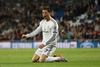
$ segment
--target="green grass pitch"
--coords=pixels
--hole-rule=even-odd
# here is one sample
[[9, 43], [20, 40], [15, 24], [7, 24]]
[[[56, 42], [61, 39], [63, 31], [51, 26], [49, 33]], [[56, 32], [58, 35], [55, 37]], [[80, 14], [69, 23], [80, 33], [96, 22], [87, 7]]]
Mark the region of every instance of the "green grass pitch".
[[92, 49], [88, 48], [81, 48], [73, 49], [69, 49], [65, 48], [67, 49], [57, 49], [55, 53], [53, 54], [61, 54], [70, 61], [68, 62], [60, 62], [44, 63], [32, 63], [31, 60], [32, 56], [34, 53], [36, 49], [0, 49], [0, 67], [100, 67], [100, 48], [90, 48]]

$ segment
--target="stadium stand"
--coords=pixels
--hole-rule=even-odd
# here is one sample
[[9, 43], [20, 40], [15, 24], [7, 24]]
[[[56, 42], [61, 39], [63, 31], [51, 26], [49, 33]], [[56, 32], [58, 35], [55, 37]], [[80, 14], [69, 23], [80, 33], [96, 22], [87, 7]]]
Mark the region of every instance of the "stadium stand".
[[[54, 18], [55, 17], [59, 24], [59, 29], [60, 33], [59, 40], [60, 42], [71, 41], [83, 41], [87, 40], [92, 41], [100, 41], [100, 3], [99, 5], [100, 1], [98, 0], [80, 0], [82, 1], [76, 0], [40, 0], [42, 1], [38, 0], [0, 0], [0, 41], [23, 41], [23, 38], [22, 40], [21, 35], [24, 33], [28, 33], [35, 29], [39, 24], [39, 20], [40, 22], [42, 18], [41, 12], [41, 8], [44, 6], [49, 6], [51, 9], [51, 14]], [[41, 34], [41, 33], [36, 36], [32, 38], [28, 38], [27, 40], [32, 41], [40, 41], [42, 39]]]

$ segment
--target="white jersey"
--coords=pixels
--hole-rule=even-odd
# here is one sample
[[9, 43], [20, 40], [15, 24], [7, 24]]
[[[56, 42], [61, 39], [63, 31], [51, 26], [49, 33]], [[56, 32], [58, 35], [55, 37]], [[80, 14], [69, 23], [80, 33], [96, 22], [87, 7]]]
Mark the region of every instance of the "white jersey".
[[35, 30], [29, 34], [25, 35], [28, 37], [34, 36], [40, 32], [42, 31], [43, 35], [43, 39], [42, 42], [45, 46], [48, 45], [55, 45], [57, 43], [58, 29], [58, 23], [56, 21], [56, 19], [55, 21], [52, 17], [49, 21], [47, 21], [44, 19], [42, 20], [36, 30]]

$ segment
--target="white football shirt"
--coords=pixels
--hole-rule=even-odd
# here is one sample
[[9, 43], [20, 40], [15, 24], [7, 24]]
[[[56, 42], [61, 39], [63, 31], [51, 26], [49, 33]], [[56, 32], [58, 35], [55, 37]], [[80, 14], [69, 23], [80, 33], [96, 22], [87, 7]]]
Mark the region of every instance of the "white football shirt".
[[56, 45], [57, 41], [58, 31], [58, 25], [57, 21], [52, 18], [48, 21], [47, 21], [44, 19], [42, 20], [37, 28], [38, 29], [36, 29], [32, 32], [26, 35], [27, 37], [31, 37], [36, 35], [37, 34], [42, 31], [43, 35], [43, 39], [42, 42], [45, 46], [48, 45]]

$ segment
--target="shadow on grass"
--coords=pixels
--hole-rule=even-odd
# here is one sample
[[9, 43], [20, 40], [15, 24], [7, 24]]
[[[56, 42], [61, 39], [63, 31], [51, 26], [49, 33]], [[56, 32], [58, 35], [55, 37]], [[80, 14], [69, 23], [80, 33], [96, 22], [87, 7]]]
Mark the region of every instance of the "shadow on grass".
[[[38, 64], [39, 63], [40, 65], [40, 62], [6, 62], [4, 63], [0, 63], [1, 64]], [[67, 62], [43, 62], [46, 63], [69, 63]], [[41, 62], [41, 64], [42, 64], [42, 63]]]

